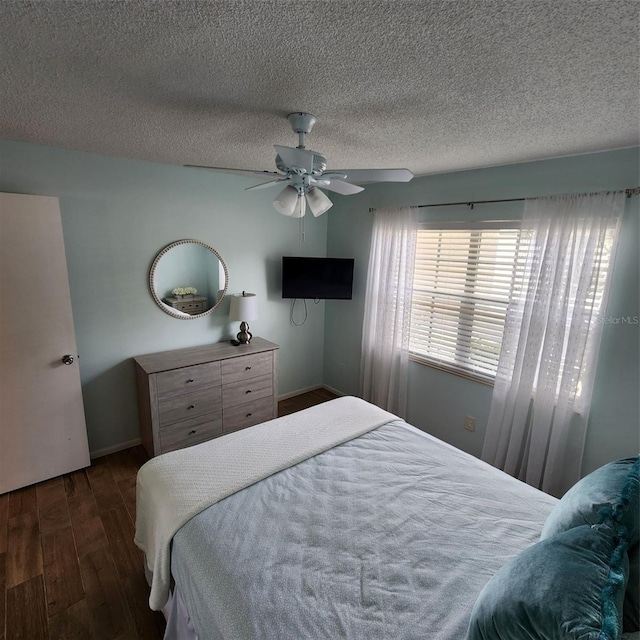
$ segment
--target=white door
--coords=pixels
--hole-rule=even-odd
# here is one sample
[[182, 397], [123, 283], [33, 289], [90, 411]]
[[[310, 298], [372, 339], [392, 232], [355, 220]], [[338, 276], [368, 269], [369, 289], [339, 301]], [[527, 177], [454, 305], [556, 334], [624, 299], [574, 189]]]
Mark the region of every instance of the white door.
[[60, 212], [57, 198], [14, 194], [0, 193], [0, 494], [87, 466], [90, 462], [78, 364]]

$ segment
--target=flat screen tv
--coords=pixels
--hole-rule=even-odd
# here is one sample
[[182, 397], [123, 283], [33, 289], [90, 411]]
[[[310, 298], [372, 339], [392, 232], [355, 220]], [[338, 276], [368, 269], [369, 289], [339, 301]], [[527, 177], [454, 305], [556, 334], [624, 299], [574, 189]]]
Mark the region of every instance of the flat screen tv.
[[330, 299], [352, 300], [352, 289], [354, 266], [354, 258], [349, 258], [282, 257], [282, 298]]

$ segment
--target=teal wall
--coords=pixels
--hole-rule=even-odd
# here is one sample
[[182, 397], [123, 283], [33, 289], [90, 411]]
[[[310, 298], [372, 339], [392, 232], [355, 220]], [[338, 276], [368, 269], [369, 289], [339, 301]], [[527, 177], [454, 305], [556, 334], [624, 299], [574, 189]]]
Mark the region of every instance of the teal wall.
[[[639, 181], [639, 154], [637, 148], [417, 178], [407, 184], [392, 185], [388, 184], [370, 185], [360, 194], [338, 200], [330, 212], [327, 243], [328, 255], [356, 257], [354, 299], [350, 302], [326, 302], [324, 369], [325, 384], [344, 393], [357, 394], [358, 388], [365, 289], [372, 223], [371, 207], [514, 198], [560, 193], [614, 190], [637, 186]], [[639, 317], [640, 269], [638, 258], [640, 251], [640, 197], [627, 199], [609, 303], [606, 315], [611, 321], [604, 329], [586, 445], [583, 474], [614, 458], [636, 454], [640, 448], [639, 388], [640, 328], [638, 324], [622, 324], [614, 319]], [[492, 387], [411, 362], [409, 384], [408, 421], [440, 438], [476, 455], [481, 453], [491, 399]], [[472, 210], [466, 206], [422, 209], [420, 215], [425, 219], [444, 216], [459, 219], [520, 217], [522, 202], [477, 206]], [[477, 417], [476, 431], [471, 433], [464, 430], [464, 417], [468, 414]]]
[[215, 247], [228, 265], [230, 293], [248, 291], [258, 294], [260, 318], [250, 324], [253, 333], [280, 344], [279, 393], [285, 394], [322, 384], [324, 304], [310, 305], [308, 321], [300, 327], [290, 325], [290, 301], [280, 299], [281, 255], [326, 255], [327, 216], [305, 218], [305, 243], [300, 242], [300, 222], [280, 215], [272, 208], [268, 191], [244, 192], [251, 182], [243, 178], [192, 169], [110, 157], [4, 140], [0, 142], [0, 187], [2, 191], [60, 197], [61, 211], [90, 449], [95, 452], [135, 440], [139, 435], [132, 355], [216, 342], [235, 335], [239, 324], [228, 322], [228, 299], [210, 315], [196, 320], [181, 320], [170, 317], [156, 306], [148, 288], [149, 269], [156, 254], [171, 241], [189, 238], [199, 239]]
[[[91, 451], [100, 451], [138, 438], [136, 395], [131, 356], [218, 341], [233, 336], [238, 328], [227, 320], [228, 300], [206, 318], [187, 321], [172, 318], [157, 308], [148, 290], [148, 271], [157, 252], [172, 241], [191, 237], [213, 245], [226, 261], [229, 272], [229, 292], [252, 291], [260, 297], [260, 318], [251, 324], [252, 332], [280, 344], [279, 394], [284, 395], [323, 384], [345, 393], [358, 394], [361, 331], [372, 217], [367, 207], [532, 196], [553, 193], [594, 191], [635, 186], [639, 179], [638, 149], [627, 150], [423, 177], [402, 185], [369, 185], [363, 193], [345, 198], [333, 195], [334, 206], [325, 216], [304, 218], [304, 243], [299, 222], [276, 214], [264, 192], [244, 192], [249, 181], [233, 176], [10, 141], [0, 141], [0, 191], [58, 196], [60, 201], [87, 423]], [[613, 458], [639, 451], [638, 403], [640, 346], [638, 324], [605, 324], [590, 421], [584, 468], [586, 472]], [[410, 364], [409, 422], [478, 456], [482, 446], [492, 391], [491, 387], [417, 364]], [[290, 323], [290, 302], [280, 298], [280, 260], [282, 255], [326, 255], [357, 258], [353, 300], [309, 303], [307, 322], [299, 328]], [[639, 197], [627, 201], [607, 317], [616, 318], [639, 316]], [[422, 215], [466, 218], [520, 216], [522, 204], [480, 205], [471, 212], [466, 206], [422, 210]], [[465, 414], [477, 417], [477, 430], [471, 434], [462, 428]], [[302, 320], [302, 308], [298, 302], [295, 319]]]

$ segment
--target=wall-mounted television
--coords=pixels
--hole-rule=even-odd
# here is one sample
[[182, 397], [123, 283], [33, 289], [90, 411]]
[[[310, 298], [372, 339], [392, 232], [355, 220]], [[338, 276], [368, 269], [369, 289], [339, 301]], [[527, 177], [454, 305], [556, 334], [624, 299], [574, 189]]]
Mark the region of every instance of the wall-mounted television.
[[354, 258], [293, 257], [283, 256], [282, 261], [282, 298], [330, 299], [352, 299], [352, 290], [354, 267]]

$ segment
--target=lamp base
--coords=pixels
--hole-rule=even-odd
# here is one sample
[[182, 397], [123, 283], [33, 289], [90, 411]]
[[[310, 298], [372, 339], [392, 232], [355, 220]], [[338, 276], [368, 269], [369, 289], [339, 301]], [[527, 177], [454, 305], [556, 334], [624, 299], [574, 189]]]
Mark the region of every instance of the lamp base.
[[240, 330], [237, 335], [237, 339], [240, 344], [246, 344], [251, 343], [252, 335], [249, 331], [249, 324], [243, 321], [240, 325]]

